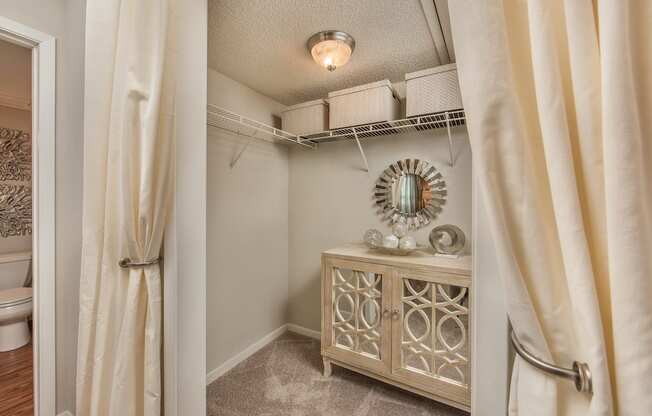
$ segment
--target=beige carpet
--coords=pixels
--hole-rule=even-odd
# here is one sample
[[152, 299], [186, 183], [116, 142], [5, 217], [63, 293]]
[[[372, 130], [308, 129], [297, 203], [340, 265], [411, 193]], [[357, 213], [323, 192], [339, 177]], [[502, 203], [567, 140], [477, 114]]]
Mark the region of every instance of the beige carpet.
[[415, 395], [333, 365], [333, 375], [329, 378], [323, 378], [319, 341], [291, 333], [287, 333], [255, 354], [209, 386], [207, 393], [207, 416], [427, 416], [461, 416], [467, 413]]

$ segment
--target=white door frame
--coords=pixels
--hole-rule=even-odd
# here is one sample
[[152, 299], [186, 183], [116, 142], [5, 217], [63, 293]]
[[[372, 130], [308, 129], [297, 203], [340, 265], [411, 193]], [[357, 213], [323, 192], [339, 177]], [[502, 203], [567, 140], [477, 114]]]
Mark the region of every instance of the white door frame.
[[175, 100], [176, 122], [176, 151], [175, 200], [165, 232], [164, 255], [164, 306], [163, 311], [164, 353], [164, 410], [165, 416], [206, 415], [206, 193], [206, 160], [207, 48], [207, 0], [186, 0], [181, 7], [177, 7], [175, 15], [177, 40], [175, 59], [176, 89]]
[[56, 103], [55, 99], [56, 85], [56, 41], [54, 37], [0, 16], [0, 39], [32, 49], [32, 171], [33, 229], [32, 241], [33, 306], [34, 390], [34, 407], [36, 416], [55, 416], [56, 408], [55, 278], [55, 129]]

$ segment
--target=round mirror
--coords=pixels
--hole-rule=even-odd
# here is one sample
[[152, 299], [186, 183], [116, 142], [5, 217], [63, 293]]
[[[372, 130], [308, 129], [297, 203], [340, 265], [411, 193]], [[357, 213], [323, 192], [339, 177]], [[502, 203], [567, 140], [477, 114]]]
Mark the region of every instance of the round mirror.
[[427, 162], [416, 159], [404, 159], [396, 162], [385, 169], [377, 181], [374, 190], [375, 201], [384, 220], [389, 220], [392, 224], [401, 220], [406, 222], [410, 228], [418, 228], [428, 224], [439, 215], [446, 200], [446, 185], [440, 172]]

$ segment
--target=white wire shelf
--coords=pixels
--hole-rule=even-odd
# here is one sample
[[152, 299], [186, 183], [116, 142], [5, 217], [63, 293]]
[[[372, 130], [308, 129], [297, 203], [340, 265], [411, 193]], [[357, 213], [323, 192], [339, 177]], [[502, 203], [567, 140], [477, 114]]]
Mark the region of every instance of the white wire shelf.
[[369, 167], [367, 159], [361, 144], [360, 139], [364, 138], [377, 137], [417, 131], [424, 131], [442, 128], [446, 128], [448, 136], [450, 166], [454, 166], [453, 144], [451, 131], [451, 127], [466, 125], [465, 114], [463, 109], [456, 110], [411, 117], [405, 119], [374, 123], [339, 129], [335, 129], [314, 134], [302, 136], [298, 139], [300, 143], [309, 143], [313, 144], [343, 140], [355, 140], [367, 172], [369, 171]]
[[211, 126], [237, 134], [276, 143], [290, 143], [300, 145], [309, 148], [314, 148], [315, 144], [308, 141], [302, 142], [299, 136], [293, 134], [257, 121], [240, 115], [215, 105], [209, 104], [207, 107], [207, 124]]
[[465, 125], [465, 111], [461, 109], [459, 110], [449, 111], [397, 120], [367, 124], [351, 127], [331, 130], [309, 135], [301, 136], [299, 139], [301, 143], [319, 143], [350, 139], [357, 139], [405, 133], [412, 131], [424, 131], [433, 129], [446, 128]]
[[210, 104], [207, 107], [207, 124], [214, 127], [251, 138], [244, 147], [236, 156], [231, 163], [231, 168], [236, 164], [248, 146], [252, 139], [259, 139], [271, 142], [301, 145], [308, 148], [315, 148], [317, 144], [342, 140], [354, 140], [358, 147], [365, 166], [365, 170], [369, 171], [368, 161], [361, 144], [360, 139], [412, 132], [416, 132], [442, 128], [447, 128], [448, 134], [450, 166], [454, 165], [453, 147], [451, 131], [451, 127], [466, 125], [465, 114], [463, 109], [412, 117], [405, 119], [374, 123], [326, 131], [314, 134], [301, 136], [267, 125], [217, 106]]

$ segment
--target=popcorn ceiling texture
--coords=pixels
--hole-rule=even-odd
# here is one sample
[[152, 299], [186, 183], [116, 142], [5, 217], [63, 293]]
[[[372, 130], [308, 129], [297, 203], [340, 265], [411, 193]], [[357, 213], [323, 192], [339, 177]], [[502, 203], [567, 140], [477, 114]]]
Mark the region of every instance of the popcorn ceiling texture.
[[[290, 105], [327, 96], [328, 92], [384, 79], [394, 82], [403, 80], [406, 73], [439, 65], [433, 41], [419, 0], [332, 0], [324, 1], [292, 0], [208, 0], [208, 66], [286, 105]], [[351, 34], [356, 39], [356, 48], [348, 64], [330, 73], [316, 64], [307, 50], [306, 41], [314, 33], [328, 29], [342, 30]]]

